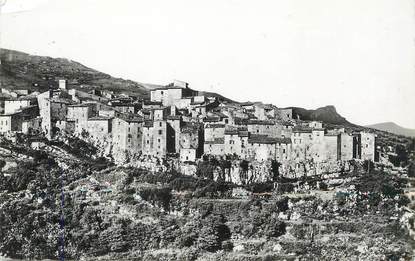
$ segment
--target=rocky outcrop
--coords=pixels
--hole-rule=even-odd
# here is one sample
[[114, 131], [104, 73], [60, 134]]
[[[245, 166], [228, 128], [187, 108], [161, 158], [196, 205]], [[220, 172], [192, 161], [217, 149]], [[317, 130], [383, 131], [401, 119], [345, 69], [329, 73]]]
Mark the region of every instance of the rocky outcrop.
[[322, 107], [314, 110], [308, 110], [303, 108], [295, 107], [291, 107], [293, 111], [293, 118], [295, 119], [300, 118], [301, 120], [316, 121], [321, 121], [326, 123], [337, 124], [350, 125], [350, 123], [343, 117], [339, 114], [337, 112], [335, 107], [331, 105], [327, 105], [329, 106]]

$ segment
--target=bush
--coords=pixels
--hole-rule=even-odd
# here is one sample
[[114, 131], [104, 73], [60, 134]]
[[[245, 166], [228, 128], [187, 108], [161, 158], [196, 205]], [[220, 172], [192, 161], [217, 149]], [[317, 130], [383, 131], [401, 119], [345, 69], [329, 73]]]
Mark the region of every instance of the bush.
[[154, 205], [156, 205], [161, 206], [164, 210], [169, 211], [170, 207], [170, 202], [172, 198], [171, 191], [171, 189], [167, 187], [163, 188], [147, 188], [143, 189], [138, 192], [141, 197], [145, 200], [150, 202]]

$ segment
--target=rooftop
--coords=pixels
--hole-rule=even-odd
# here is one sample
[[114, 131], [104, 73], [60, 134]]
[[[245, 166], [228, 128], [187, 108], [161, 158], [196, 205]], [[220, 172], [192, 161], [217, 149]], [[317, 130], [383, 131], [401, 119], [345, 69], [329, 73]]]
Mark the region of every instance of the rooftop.
[[278, 143], [278, 139], [269, 137], [265, 135], [252, 135], [248, 138], [248, 142], [250, 143], [267, 144], [274, 144]]
[[224, 138], [216, 138], [212, 141], [205, 141], [205, 144], [224, 144]]

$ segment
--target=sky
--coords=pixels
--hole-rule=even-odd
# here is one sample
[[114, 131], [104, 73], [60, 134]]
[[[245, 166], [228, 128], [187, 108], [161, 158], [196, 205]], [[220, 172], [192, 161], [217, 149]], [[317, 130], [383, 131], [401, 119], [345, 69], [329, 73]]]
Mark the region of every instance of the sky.
[[334, 105], [339, 113], [351, 122], [363, 125], [388, 121], [392, 121], [409, 128], [415, 128], [415, 0], [204, 0], [119, 0], [115, 1], [99, 0], [8, 0], [2, 9], [1, 26], [1, 47], [39, 55], [68, 58], [100, 71], [119, 77], [145, 83], [166, 84], [175, 79], [187, 81], [193, 89], [217, 92], [237, 101], [261, 101], [274, 104], [279, 107], [296, 106], [312, 109], [327, 105]]

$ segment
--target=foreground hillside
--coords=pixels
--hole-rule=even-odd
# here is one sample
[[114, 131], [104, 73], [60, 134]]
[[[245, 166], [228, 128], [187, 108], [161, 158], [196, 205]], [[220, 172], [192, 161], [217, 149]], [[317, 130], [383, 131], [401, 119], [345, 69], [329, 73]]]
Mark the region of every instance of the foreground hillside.
[[110, 161], [100, 157], [95, 147], [75, 138], [62, 137], [55, 141], [34, 142], [32, 146], [42, 144], [42, 151], [30, 147], [30, 140], [24, 137], [17, 144], [4, 139], [1, 141], [0, 204], [0, 253], [9, 257], [28, 259], [58, 258], [58, 248], [63, 245], [65, 258], [93, 260], [146, 260], [269, 260], [281, 259], [292, 260], [296, 258], [322, 260], [397, 260], [401, 257], [408, 259], [412, 252], [411, 242], [400, 221], [408, 201], [402, 194], [407, 182], [405, 178], [387, 169], [365, 173], [367, 167], [355, 161], [353, 172], [293, 180], [275, 179], [274, 184], [253, 184], [241, 186], [223, 182], [215, 182], [208, 178], [183, 176], [171, 169], [151, 172], [127, 166], [119, 167], [113, 166]]

